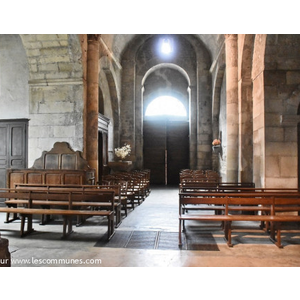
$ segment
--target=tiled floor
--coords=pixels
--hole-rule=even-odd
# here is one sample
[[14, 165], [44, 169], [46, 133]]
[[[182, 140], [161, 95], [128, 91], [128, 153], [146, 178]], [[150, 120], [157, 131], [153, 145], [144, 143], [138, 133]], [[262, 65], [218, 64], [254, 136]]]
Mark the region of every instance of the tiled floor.
[[234, 247], [229, 249], [224, 240], [219, 223], [208, 227], [202, 224], [190, 222], [187, 227], [185, 242], [182, 249], [178, 249], [178, 188], [162, 187], [153, 187], [150, 196], [139, 206], [129, 212], [128, 217], [124, 219], [112, 240], [108, 244], [103, 240], [106, 230], [105, 221], [92, 217], [82, 226], [74, 228], [74, 233], [66, 240], [61, 240], [62, 224], [58, 221], [42, 226], [38, 224], [38, 219], [34, 225], [35, 232], [24, 238], [19, 238], [19, 220], [8, 224], [4, 223], [5, 215], [0, 214], [0, 227], [1, 237], [9, 239], [9, 248], [12, 260], [12, 267], [51, 267], [55, 266], [76, 267], [212, 267], [300, 267], [300, 230], [297, 226], [291, 234], [283, 233], [284, 248], [279, 250], [255, 224], [247, 224], [251, 230], [245, 230], [237, 227], [233, 234]]

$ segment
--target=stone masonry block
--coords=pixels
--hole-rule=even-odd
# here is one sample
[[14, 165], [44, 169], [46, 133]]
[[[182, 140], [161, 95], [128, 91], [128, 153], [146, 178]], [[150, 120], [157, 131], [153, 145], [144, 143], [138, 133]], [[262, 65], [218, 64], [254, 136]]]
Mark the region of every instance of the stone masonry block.
[[266, 176], [269, 177], [280, 177], [280, 157], [276, 156], [267, 156], [266, 159], [266, 165], [268, 165], [268, 168], [266, 168]]
[[265, 115], [261, 114], [259, 115], [253, 119], [253, 130], [255, 131], [260, 129], [264, 127], [265, 123], [264, 125], [264, 116]]
[[68, 116], [70, 115], [65, 113], [64, 114], [60, 113], [53, 113], [51, 114], [47, 113], [45, 114], [31, 114], [30, 117], [30, 125], [33, 126], [54, 126], [73, 125], [74, 121], [73, 121], [72, 117]]
[[46, 138], [50, 136], [51, 130], [51, 126], [31, 126], [30, 129], [30, 138]]
[[53, 48], [62, 46], [60, 42], [58, 41], [42, 41], [42, 47], [45, 48]]
[[266, 97], [265, 106], [265, 110], [267, 114], [267, 112], [276, 113], [281, 113], [283, 111], [283, 107], [284, 107], [282, 99], [276, 98], [271, 99]]
[[277, 188], [297, 188], [298, 186], [298, 179], [296, 178], [279, 178], [269, 177], [265, 179], [265, 187], [268, 188], [272, 187]]
[[74, 125], [72, 126], [54, 126], [53, 129], [53, 133], [55, 137], [63, 138], [74, 137], [76, 134], [75, 126]]
[[38, 65], [38, 68], [40, 72], [57, 72], [59, 71], [57, 63], [53, 63], [49, 64], [43, 65]]
[[287, 75], [287, 83], [288, 85], [293, 84], [298, 84], [299, 86], [300, 82], [300, 72], [298, 71], [288, 71], [286, 77]]
[[266, 144], [266, 155], [271, 156], [292, 156], [292, 157], [297, 155], [297, 143], [273, 142], [269, 142], [267, 143]]
[[40, 63], [43, 64], [53, 63], [64, 62], [68, 62], [70, 61], [69, 56], [65, 55], [50, 55], [52, 56], [48, 56], [40, 57]]
[[45, 103], [41, 103], [39, 106], [39, 113], [43, 114], [56, 113], [72, 113], [74, 109], [74, 103], [61, 101], [48, 101]]
[[54, 72], [52, 73], [46, 73], [45, 76], [46, 79], [66, 79], [70, 78], [70, 75], [68, 73], [58, 72]]
[[26, 43], [26, 49], [40, 49], [41, 45], [42, 44], [38, 41], [36, 42], [32, 42]]
[[284, 131], [284, 138], [285, 142], [295, 142], [296, 144], [298, 136], [297, 135], [297, 128], [291, 127], [286, 127]]
[[50, 48], [41, 48], [40, 51], [40, 55], [45, 56], [57, 56], [55, 57], [62, 56], [67, 56], [69, 55], [68, 50], [66, 47], [60, 48], [52, 47]]
[[298, 167], [297, 169], [298, 161], [298, 160], [296, 156], [291, 157], [289, 156], [284, 156], [280, 157], [280, 163], [281, 177], [293, 177], [291, 178], [297, 177]]
[[266, 127], [266, 132], [265, 137], [266, 135], [266, 141], [269, 142], [284, 142], [284, 129], [281, 127]]
[[36, 39], [40, 41], [54, 41], [60, 39], [66, 40], [67, 39], [67, 35], [65, 34], [38, 34], [37, 36], [36, 34]]
[[53, 86], [45, 87], [44, 90], [44, 102], [49, 102], [64, 101], [69, 98], [70, 98], [70, 86], [64, 85], [60, 85], [62, 86]]

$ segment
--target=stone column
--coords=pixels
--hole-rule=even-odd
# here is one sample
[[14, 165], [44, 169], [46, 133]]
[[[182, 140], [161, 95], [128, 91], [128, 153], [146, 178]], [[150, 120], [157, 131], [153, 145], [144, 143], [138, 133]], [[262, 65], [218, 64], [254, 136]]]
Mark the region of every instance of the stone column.
[[85, 119], [86, 127], [85, 125], [86, 154], [86, 158], [88, 162], [90, 167], [96, 169], [96, 182], [98, 179], [98, 100], [99, 86], [98, 82], [99, 72], [99, 45], [100, 35], [90, 34], [88, 36], [87, 59], [87, 95], [85, 115]]
[[238, 62], [237, 39], [237, 34], [226, 34], [225, 37], [226, 68], [226, 93], [227, 109], [226, 113], [227, 117], [227, 154], [226, 181], [230, 182], [234, 182], [238, 181], [238, 140], [239, 128], [238, 105]]

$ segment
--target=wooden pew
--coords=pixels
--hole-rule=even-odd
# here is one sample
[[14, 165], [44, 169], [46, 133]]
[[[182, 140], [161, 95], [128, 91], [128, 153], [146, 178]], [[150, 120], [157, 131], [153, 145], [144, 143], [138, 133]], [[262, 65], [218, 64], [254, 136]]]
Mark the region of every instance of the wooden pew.
[[[266, 230], [270, 232], [270, 239], [280, 248], [282, 248], [281, 239], [281, 223], [285, 222], [300, 222], [300, 215], [286, 215], [278, 214], [278, 212], [295, 211], [299, 213], [300, 209], [300, 193], [282, 192], [244, 193], [211, 193], [181, 192], [179, 195], [179, 246], [182, 245], [181, 231], [185, 229], [184, 221], [189, 220], [219, 222], [221, 221], [223, 224], [225, 236], [228, 246], [232, 246], [231, 239], [231, 225], [233, 221], [257, 221], [261, 223], [261, 229], [266, 223]], [[195, 214], [186, 214], [186, 205], [197, 205], [199, 211], [220, 210], [223, 214], [204, 214], [203, 212]], [[250, 211], [255, 212], [254, 216], [246, 213]], [[275, 231], [277, 231], [277, 235], [275, 239]]]
[[[122, 221], [121, 212], [121, 185], [81, 185], [75, 184], [77, 185], [66, 184], [62, 185], [56, 184], [15, 184], [15, 189], [22, 190], [41, 190], [46, 189], [47, 191], [56, 190], [61, 190], [74, 192], [75, 191], [85, 191], [97, 189], [97, 190], [106, 189], [113, 190], [115, 193], [115, 200], [114, 204], [115, 210], [115, 215], [116, 219], [115, 226], [118, 228]], [[106, 203], [103, 203], [98, 207], [104, 209], [106, 208]], [[7, 206], [9, 204], [13, 205], [13, 203], [11, 200], [10, 202], [6, 201]], [[45, 221], [43, 214], [41, 223], [43, 224]], [[11, 220], [7, 220], [8, 223]]]
[[[0, 212], [20, 214], [21, 218], [21, 225], [20, 232], [21, 236], [31, 233], [33, 230], [32, 221], [33, 215], [60, 215], [64, 217], [63, 228], [63, 236], [64, 238], [72, 232], [72, 216], [82, 216], [86, 217], [91, 216], [100, 216], [107, 217], [108, 223], [108, 229], [107, 238], [111, 239], [115, 232], [114, 227], [114, 191], [110, 190], [97, 190], [80, 192], [78, 191], [54, 190], [34, 190], [0, 189], [0, 196], [8, 199], [6, 203], [18, 205], [14, 207], [0, 207]], [[107, 210], [96, 210], [104, 203], [105, 203]], [[25, 231], [25, 219], [27, 219], [27, 231]], [[49, 208], [38, 208], [39, 206], [44, 207], [51, 207]]]

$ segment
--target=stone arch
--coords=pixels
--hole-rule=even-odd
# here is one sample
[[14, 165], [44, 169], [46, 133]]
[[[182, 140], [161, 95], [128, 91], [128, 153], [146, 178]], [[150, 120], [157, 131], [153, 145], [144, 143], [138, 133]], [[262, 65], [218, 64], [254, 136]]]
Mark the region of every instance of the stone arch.
[[[187, 73], [180, 67], [174, 64], [167, 63], [163, 63], [155, 66], [148, 70], [142, 80], [142, 87], [143, 109], [143, 116], [148, 105], [154, 98], [163, 95], [167, 95], [172, 96], [176, 98], [181, 101], [185, 108], [188, 114], [190, 110], [189, 103], [190, 105], [190, 92], [189, 94], [190, 79]], [[153, 87], [153, 83], [150, 92], [145, 87], [146, 84], [152, 77], [156, 78], [156, 83]], [[173, 83], [175, 78], [177, 83]]]
[[[190, 152], [190, 168], [211, 168], [211, 77], [210, 72], [211, 60], [208, 51], [201, 42], [189, 35], [172, 35], [175, 39], [179, 39], [184, 53], [189, 55], [179, 56], [172, 60], [173, 63], [186, 71], [190, 79], [190, 85], [189, 90], [191, 101], [190, 105], [191, 109]], [[122, 54], [122, 94], [121, 109], [122, 113], [121, 126], [121, 138], [124, 143], [128, 143], [135, 146], [132, 150], [132, 158], [135, 162], [135, 166], [138, 168], [143, 168], [142, 151], [143, 147], [142, 130], [142, 81], [145, 75], [152, 67], [161, 63], [165, 63], [172, 62], [153, 54], [153, 48], [151, 44], [158, 35], [144, 35], [138, 36], [132, 40]]]

